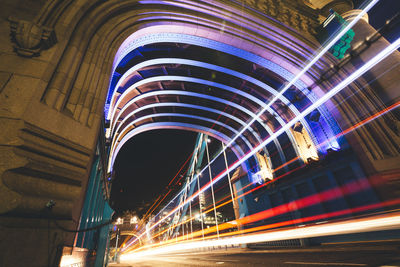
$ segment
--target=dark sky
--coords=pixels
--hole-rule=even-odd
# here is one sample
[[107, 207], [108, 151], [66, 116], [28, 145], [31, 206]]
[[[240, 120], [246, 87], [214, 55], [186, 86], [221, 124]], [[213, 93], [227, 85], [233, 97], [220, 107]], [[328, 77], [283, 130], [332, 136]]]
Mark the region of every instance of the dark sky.
[[161, 194], [168, 183], [175, 175], [183, 164], [193, 151], [197, 134], [193, 132], [176, 130], [166, 130], [155, 130], [139, 134], [130, 140], [121, 150], [117, 157], [114, 169], [116, 177], [113, 182], [111, 199], [115, 202], [114, 208], [119, 210], [134, 209], [139, 206], [143, 205], [142, 201], [149, 202]]
[[[390, 19], [395, 15], [400, 12], [400, 0], [380, 0], [370, 11], [368, 14], [369, 16], [369, 23], [376, 29], [380, 29], [385, 24], [386, 20]], [[397, 27], [394, 29], [385, 36], [385, 38], [392, 42], [396, 39], [400, 37], [400, 32], [399, 27]], [[366, 0], [353, 0], [354, 4], [357, 9]]]
[[[114, 202], [113, 208], [119, 211], [130, 209], [133, 210], [143, 205], [143, 203], [151, 203], [159, 194], [163, 193], [165, 188], [168, 183], [175, 175], [181, 166], [193, 151], [197, 134], [192, 132], [175, 130], [157, 130], [140, 134], [131, 139], [121, 150], [116, 160], [114, 168], [116, 178], [113, 182], [111, 197], [111, 201]], [[400, 0], [382, 0], [369, 12], [370, 24], [378, 29], [384, 25], [385, 21], [395, 15], [400, 9]], [[400, 30], [397, 28], [385, 37], [390, 41], [392, 41], [400, 36]], [[355, 0], [355, 7], [365, 1]]]

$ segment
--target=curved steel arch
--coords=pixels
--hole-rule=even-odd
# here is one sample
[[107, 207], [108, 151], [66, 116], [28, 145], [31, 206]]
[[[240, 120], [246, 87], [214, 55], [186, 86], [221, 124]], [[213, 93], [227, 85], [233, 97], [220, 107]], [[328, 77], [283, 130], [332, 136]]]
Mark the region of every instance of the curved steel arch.
[[[275, 96], [279, 95], [276, 90], [264, 83], [254, 78], [242, 73], [212, 64], [207, 63], [195, 60], [182, 59], [178, 58], [159, 58], [150, 60], [144, 61], [134, 66], [124, 73], [122, 77], [119, 80], [114, 88], [113, 95], [111, 101], [113, 107], [110, 113], [112, 112], [114, 117], [115, 112], [114, 112], [123, 98], [124, 93], [132, 88], [139, 86], [144, 83], [147, 78], [137, 82], [122, 93], [122, 94], [118, 99], [117, 103], [114, 102], [116, 96], [115, 92], [124, 81], [133, 73], [141, 68], [157, 64], [186, 64], [192, 66], [201, 67], [222, 72], [234, 76], [241, 78], [262, 88], [269, 92], [271, 94]], [[200, 83], [215, 87], [238, 94], [256, 103], [262, 107], [265, 103], [253, 96], [238, 89], [218, 83], [202, 79], [183, 76], [167, 75], [162, 76], [155, 76], [153, 81], [171, 80], [189, 82]], [[280, 94], [279, 98], [294, 114], [296, 116], [300, 114], [299, 110], [284, 96]], [[308, 133], [315, 142], [317, 138], [307, 122], [303, 117], [299, 120], [307, 130]], [[286, 123], [272, 107], [268, 107], [267, 111], [272, 114], [278, 114], [275, 118], [282, 127]], [[291, 131], [286, 131], [286, 133], [293, 144], [297, 144]], [[299, 153], [296, 145], [292, 145], [298, 156]], [[272, 135], [272, 132], [268, 130], [268, 134]], [[333, 142], [330, 137], [330, 142]]]
[[[123, 57], [129, 53], [128, 51], [133, 51], [138, 45], [140, 42], [140, 45], [164, 42], [173, 42], [194, 44], [225, 52], [231, 55], [237, 56], [265, 67], [287, 80], [291, 79], [294, 75], [277, 64], [260, 57], [251, 53], [238, 48], [212, 40], [206, 39], [202, 37], [186, 35], [184, 34], [159, 33], [154, 35], [146, 35], [143, 39], [139, 38], [132, 42], [128, 41], [129, 36], [123, 44], [129, 43], [129, 47], [124, 53], [120, 54], [119, 52], [125, 48], [121, 45], [118, 54], [115, 58], [114, 65], [114, 71]], [[112, 106], [111, 121], [112, 126], [111, 130], [114, 134], [115, 127], [121, 114], [125, 111], [127, 107], [133, 103], [132, 100], [128, 100], [116, 117], [115, 119], [116, 107], [122, 102], [123, 96]], [[325, 120], [326, 117], [326, 123], [329, 127], [323, 130], [327, 140], [326, 132], [338, 132], [336, 123], [324, 109], [324, 107], [320, 107], [319, 110]], [[312, 102], [314, 102], [316, 98], [313, 92], [305, 91], [306, 87], [302, 80], [298, 80], [294, 85]], [[319, 143], [313, 132], [306, 121], [303, 121], [303, 125], [307, 130], [314, 144]], [[299, 153], [297, 149], [296, 142], [290, 131], [286, 132], [298, 156]], [[278, 141], [276, 142], [279, 152], [282, 162], [285, 162], [285, 157]], [[207, 80], [201, 80], [205, 83], [223, 89], [227, 89], [226, 85], [219, 86]], [[241, 90], [235, 91], [250, 101], [256, 100], [254, 96], [246, 97]], [[285, 104], [296, 114], [298, 111], [293, 104], [282, 102]], [[258, 120], [258, 121], [270, 135], [271, 133], [269, 127], [265, 127], [262, 121]], [[281, 125], [281, 126], [286, 124], [279, 115], [276, 119]], [[209, 96], [204, 98], [215, 101], [219, 98]], [[194, 79], [183, 76], [186, 81]], [[269, 110], [267, 111], [274, 114], [275, 112]], [[110, 88], [110, 90], [115, 90], [115, 88]], [[193, 92], [191, 96], [196, 96]], [[242, 110], [236, 106], [237, 109]], [[264, 104], [262, 102], [260, 106]], [[218, 101], [220, 103], [224, 102]]]
[[[229, 114], [222, 111], [202, 106], [184, 103], [173, 103], [175, 102], [167, 103], [162, 103], [149, 104], [136, 109], [133, 111], [121, 121], [120, 125], [117, 128], [114, 135], [111, 144], [112, 148], [119, 138], [119, 137], [124, 130], [129, 127], [128, 125], [119, 133], [121, 127], [130, 117], [135, 115], [135, 113], [148, 109], [152, 108], [163, 107], [181, 107], [193, 109], [197, 109], [206, 111], [224, 116], [236, 122], [242, 126], [242, 127], [246, 125], [245, 122]], [[262, 141], [261, 137], [251, 128], [248, 128], [249, 132], [254, 136], [258, 143], [261, 143]], [[268, 150], [264, 147], [264, 152], [269, 156]], [[236, 134], [238, 132], [235, 130]]]
[[[254, 78], [239, 72], [215, 65], [194, 60], [190, 60], [174, 58], [160, 58], [158, 59], [146, 61], [134, 66], [126, 72], [124, 74], [120, 79], [115, 87], [111, 101], [113, 107], [111, 110], [114, 116], [118, 104], [122, 100], [124, 92], [118, 99], [118, 102], [114, 104], [114, 101], [116, 96], [115, 92], [120, 85], [128, 76], [141, 67], [154, 65], [155, 64], [190, 64], [197, 67], [203, 67], [212, 70], [216, 70], [234, 76], [239, 77], [264, 89], [274, 96], [278, 95], [278, 92], [266, 84]], [[152, 77], [154, 82], [158, 81], [169, 80], [188, 82], [200, 83], [215, 87], [238, 94], [256, 103], [261, 106], [264, 106], [264, 102], [253, 96], [238, 89], [219, 83], [213, 82], [199, 78], [195, 78], [183, 76], [167, 75], [162, 76]], [[285, 104], [286, 104], [295, 115], [299, 114], [298, 109], [284, 96], [282, 95], [278, 98]], [[134, 87], [141, 86], [141, 82], [150, 78], [146, 78], [136, 83], [126, 90], [126, 91]], [[312, 134], [312, 132], [305, 120], [301, 118], [301, 121], [307, 128], [310, 134]], [[267, 111], [272, 114], [276, 114], [277, 112], [271, 108], [268, 108]], [[280, 124], [284, 125], [285, 123], [279, 116], [277, 119]], [[138, 65], [141, 65], [139, 68]]]
[[[229, 114], [223, 111], [203, 106], [185, 103], [175, 102], [162, 102], [164, 103], [159, 103], [149, 104], [142, 106], [136, 109], [129, 114], [129, 116], [134, 115], [138, 112], [142, 111], [146, 109], [161, 107], [180, 107], [192, 109], [196, 109], [206, 111], [224, 116], [234, 121], [242, 126], [246, 126], [245, 122], [236, 117]], [[121, 127], [129, 118], [127, 115], [120, 123], [114, 133], [118, 133]], [[249, 130], [257, 140], [257, 141], [261, 142], [261, 139], [257, 132], [251, 130], [253, 129], [251, 127]]]
[[[116, 91], [127, 78], [135, 72], [145, 67], [164, 64], [180, 64], [204, 68], [210, 70], [218, 71], [232, 76], [238, 77], [249, 82], [254, 84], [267, 91], [274, 96], [278, 95], [278, 92], [270, 86], [252, 77], [237, 71], [233, 70], [213, 64], [208, 63], [196, 60], [183, 59], [179, 58], [158, 58], [144, 61], [134, 66], [125, 72], [119, 79], [113, 90], [112, 97], [110, 102], [112, 106], [115, 106]], [[284, 96], [282, 94], [279, 98], [283, 103], [289, 106], [294, 113], [298, 112], [297, 108]], [[232, 91], [239, 91], [241, 90], [232, 87], [221, 84], [221, 86], [216, 85], [222, 89]], [[251, 96], [252, 102], [262, 101], [255, 97]], [[211, 83], [220, 84], [206, 80], [209, 86], [215, 86]], [[245, 97], [250, 95], [242, 91], [241, 95]], [[198, 78], [192, 78], [195, 79], [202, 80], [204, 79]], [[167, 76], [173, 76], [171, 75], [164, 75]]]
[[[128, 77], [141, 68], [150, 66], [154, 65], [167, 64], [181, 64], [205, 68], [210, 70], [214, 70], [243, 79], [250, 83], [254, 84], [270, 93], [270, 94], [275, 96], [279, 95], [279, 96], [279, 100], [288, 107], [294, 114], [296, 116], [300, 114], [298, 108], [294, 105], [283, 95], [278, 94], [278, 91], [274, 89], [270, 86], [261, 81], [243, 73], [223, 67], [217, 65], [195, 60], [184, 59], [178, 58], [158, 58], [144, 61], [134, 66], [125, 72], [120, 78], [115, 86], [110, 103], [114, 103], [116, 92], [121, 85]], [[300, 122], [305, 126], [309, 134], [316, 138], [313, 132], [304, 118], [301, 118]], [[277, 114], [277, 113], [273, 108], [269, 108], [268, 111]], [[279, 118], [279, 122], [282, 126], [283, 121]], [[262, 106], [265, 104], [260, 102], [256, 102]], [[226, 90], [231, 90], [228, 88], [233, 88], [228, 86]], [[219, 87], [223, 90], [225, 88]], [[322, 117], [326, 120], [325, 116]]]
[[[138, 101], [147, 97], [165, 95], [180, 95], [200, 98], [209, 100], [225, 104], [235, 108], [241, 111], [251, 117], [255, 117], [255, 114], [247, 109], [235, 103], [221, 98], [199, 93], [185, 91], [175, 90], [157, 90], [155, 91], [151, 91], [134, 97], [126, 103], [117, 115], [115, 119], [114, 118], [110, 121], [111, 127], [111, 133], [114, 133], [114, 130], [119, 119], [123, 113], [129, 106]], [[265, 129], [268, 132], [266, 125], [262, 124], [261, 118], [258, 121]]]
[[[135, 97], [125, 104], [124, 106], [118, 114], [116, 119], [112, 121], [115, 123], [111, 123], [111, 132], [113, 135], [115, 126], [118, 121], [120, 116], [123, 112], [128, 107], [137, 101], [146, 97], [152, 96], [172, 94], [173, 95], [185, 95], [195, 97], [202, 98], [226, 104], [235, 108], [245, 113], [251, 117], [255, 117], [257, 115], [252, 112], [237, 104], [220, 98], [207, 95], [198, 93], [184, 91], [172, 90], [156, 90], [158, 91], [153, 91], [142, 94]], [[274, 140], [274, 143], [278, 149], [279, 155], [283, 163], [285, 161], [285, 157], [282, 149], [280, 144], [278, 140]], [[259, 118], [258, 121], [267, 132], [272, 132], [267, 125], [263, 124]]]
[[[112, 172], [112, 169], [117, 155], [124, 144], [130, 139], [136, 135], [140, 133], [152, 130], [159, 129], [172, 129], [187, 130], [204, 133], [226, 144], [231, 141], [231, 138], [227, 136], [212, 129], [205, 127], [192, 124], [176, 122], [172, 123], [166, 122], [155, 122], [157, 123], [152, 123], [141, 126], [130, 132], [125, 136], [109, 155], [108, 168], [108, 172]], [[239, 158], [245, 154], [240, 147], [234, 144], [231, 148], [238, 158]]]
[[[115, 94], [117, 90], [126, 79], [136, 71], [140, 70], [142, 68], [156, 65], [167, 64], [180, 64], [204, 68], [210, 70], [217, 71], [233, 76], [238, 77], [249, 82], [254, 84], [263, 89], [267, 91], [274, 96], [278, 95], [278, 92], [270, 86], [250, 76], [237, 71], [216, 65], [196, 60], [185, 59], [179, 58], [158, 58], [156, 59], [152, 59], [141, 62], [127, 70], [119, 79], [117, 83], [114, 88], [112, 95], [111, 103], [113, 103], [116, 96]], [[279, 98], [284, 104], [293, 106], [293, 112], [298, 109], [283, 95], [279, 96]]]
[[[265, 103], [253, 96], [238, 89], [222, 84], [205, 80], [205, 79], [173, 75], [164, 75], [162, 76], [157, 76], [146, 78], [142, 80], [137, 82], [129, 87], [126, 91], [120, 95], [117, 102], [112, 110], [111, 120], [114, 117], [116, 112], [121, 103], [128, 94], [133, 91], [137, 87], [148, 83], [166, 81], [173, 81], [190, 82], [200, 84], [204, 84], [210, 86], [216, 87], [226, 91], [240, 95], [249, 100], [261, 106]], [[271, 113], [276, 113], [270, 108], [267, 110]]]
[[[125, 136], [129, 131], [133, 130], [135, 128], [131, 129], [127, 129], [128, 128], [132, 126], [140, 121], [153, 118], [160, 117], [166, 117], [164, 116], [173, 117], [182, 117], [201, 120], [209, 122], [215, 124], [219, 125], [227, 129], [237, 135], [238, 131], [228, 125], [224, 124], [224, 123], [207, 118], [200, 116], [192, 115], [177, 113], [156, 113], [158, 114], [153, 114], [141, 117], [129, 123], [124, 129], [125, 130], [126, 128], [128, 132], [124, 134], [123, 133], [119, 134], [116, 140], [118, 140], [120, 136], [121, 137]], [[240, 138], [245, 142], [249, 149], [252, 149], [253, 147], [251, 144], [245, 137], [241, 136]]]
[[[157, 76], [141, 80], [129, 87], [119, 98], [113, 110], [112, 118], [114, 118], [115, 113], [119, 105], [122, 101], [124, 99], [124, 95], [128, 94], [132, 91], [137, 87], [144, 84], [151, 82], [169, 81], [169, 80], [186, 82], [190, 82], [207, 85], [219, 88], [226, 91], [238, 94], [262, 107], [265, 103], [251, 95], [233, 87], [210, 81], [202, 79], [183, 76], [167, 75], [163, 76]], [[259, 121], [271, 136], [272, 130], [260, 120]], [[276, 119], [282, 126], [286, 124], [279, 115]], [[276, 113], [270, 106], [267, 110], [269, 113], [274, 114]], [[289, 137], [291, 135], [290, 131], [286, 131]], [[119, 121], [117, 119], [113, 121]]]
[[[161, 107], [182, 107], [192, 109], [196, 109], [206, 111], [224, 116], [234, 121], [243, 126], [245, 126], [245, 122], [241, 120], [236, 117], [222, 111], [215, 109], [202, 106], [184, 103], [173, 102], [167, 103], [161, 103], [149, 104], [136, 109], [133, 111], [121, 121], [116, 130], [113, 139], [112, 144], [115, 142], [113, 141], [118, 139], [119, 131], [123, 124], [127, 122], [127, 121], [130, 117], [135, 115], [135, 113], [142, 111], [146, 109]], [[256, 132], [252, 131], [252, 128], [249, 128], [249, 130], [259, 143], [262, 141], [260, 137]]]
[[[120, 61], [129, 53], [140, 46], [155, 43], [175, 42], [195, 45], [205, 47], [230, 54], [260, 65], [274, 72], [286, 80], [290, 80], [294, 78], [293, 74], [284, 68], [273, 62], [245, 50], [220, 42], [202, 37], [178, 33], [159, 32], [158, 34], [151, 33], [139, 38], [131, 38], [134, 34], [128, 37], [123, 43], [118, 50], [113, 65], [113, 72], [114, 72]], [[325, 139], [331, 147], [331, 138], [335, 139], [334, 144], [338, 145], [335, 138], [336, 134], [340, 133], [340, 129], [337, 125], [336, 121], [334, 120], [325, 106], [318, 107], [318, 110], [325, 119], [328, 127], [324, 128], [323, 132], [328, 135]], [[303, 81], [299, 79], [294, 84], [311, 102], [315, 102], [318, 98], [314, 92], [308, 90], [306, 85]], [[308, 122], [303, 124], [308, 130], [314, 143], [319, 143], [316, 137], [308, 126]]]
[[[118, 108], [126, 95], [133, 91], [136, 87], [152, 82], [168, 81], [171, 80], [178, 81], [191, 82], [200, 84], [204, 84], [222, 89], [223, 90], [237, 94], [238, 94], [262, 107], [264, 106], [264, 102], [253, 96], [238, 89], [229, 86], [214, 82], [202, 79], [182, 76], [168, 75], [162, 76], [157, 76], [141, 80], [130, 86], [119, 98], [112, 111], [111, 120], [111, 131], [113, 134], [115, 126], [119, 119], [121, 113], [134, 102], [128, 101], [122, 108], [115, 120], [114, 118], [116, 111], [117, 113]], [[288, 130], [286, 133], [290, 140], [293, 145], [293, 148], [297, 156], [299, 156], [299, 152], [297, 148], [296, 142], [292, 132]], [[282, 162], [284, 162], [286, 158], [279, 142], [275, 139], [275, 145], [277, 146]], [[271, 136], [273, 132], [268, 125], [264, 123], [260, 118], [258, 121], [267, 132]], [[238, 109], [244, 110], [244, 108], [237, 104], [229, 101], [229, 105]], [[286, 124], [280, 116], [277, 116], [276, 119], [281, 126], [281, 127]], [[200, 95], [200, 94], [192, 92], [188, 94], [188, 91], [183, 91], [182, 95], [185, 94], [189, 96]], [[218, 102], [222, 103], [222, 98], [219, 98], [206, 95], [209, 97], [203, 97], [208, 99], [212, 98], [216, 100], [218, 99]], [[273, 109], [269, 107], [267, 111], [272, 114], [276, 113]], [[252, 117], [255, 117], [257, 115], [254, 113], [248, 114]], [[166, 89], [161, 91], [167, 91]]]
[[[274, 72], [287, 80], [293, 79], [294, 75], [279, 65], [269, 60], [242, 49], [220, 42], [202, 37], [179, 33], [160, 32], [155, 34], [151, 33], [141, 37], [130, 40], [129, 36], [117, 52], [113, 65], [113, 72], [114, 72], [119, 63], [128, 53], [141, 46], [156, 43], [164, 43], [168, 42], [175, 43], [181, 43], [195, 45], [208, 48], [229, 54], [230, 54], [257, 64]], [[301, 88], [307, 88], [306, 84], [299, 79], [295, 84], [296, 87]], [[125, 51], [120, 55], [118, 55], [121, 49], [125, 49]], [[130, 43], [124, 48], [123, 47], [125, 43]]]

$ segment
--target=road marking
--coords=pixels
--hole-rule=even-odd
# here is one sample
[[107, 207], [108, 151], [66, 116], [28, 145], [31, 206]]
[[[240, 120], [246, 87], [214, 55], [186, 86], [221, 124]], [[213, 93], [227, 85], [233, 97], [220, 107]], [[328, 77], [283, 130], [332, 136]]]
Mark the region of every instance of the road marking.
[[216, 264], [224, 264], [224, 262], [216, 262]]
[[307, 265], [332, 265], [349, 266], [367, 266], [367, 264], [349, 263], [340, 263], [324, 262], [320, 263], [322, 262], [285, 262], [285, 264], [290, 264]]
[[321, 243], [321, 245], [333, 245], [337, 244], [339, 245], [346, 244], [363, 243], [370, 243], [387, 242], [399, 242], [400, 240], [400, 239], [390, 239], [386, 240], [373, 240], [359, 241], [355, 241], [337, 242], [331, 242]]

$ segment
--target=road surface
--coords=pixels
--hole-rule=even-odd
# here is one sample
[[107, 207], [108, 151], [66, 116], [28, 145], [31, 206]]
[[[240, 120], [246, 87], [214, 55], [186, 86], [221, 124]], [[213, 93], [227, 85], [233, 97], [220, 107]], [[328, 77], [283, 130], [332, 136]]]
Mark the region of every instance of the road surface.
[[118, 264], [110, 263], [109, 266], [122, 267], [134, 266], [132, 267], [157, 266], [164, 267], [181, 266], [185, 267], [190, 266], [280, 266], [298, 267], [313, 266], [396, 266], [400, 267], [400, 246], [391, 244], [393, 245], [373, 246], [361, 246], [357, 245], [316, 247], [289, 249], [235, 249], [178, 253], [173, 254], [152, 256], [148, 258], [141, 258]]

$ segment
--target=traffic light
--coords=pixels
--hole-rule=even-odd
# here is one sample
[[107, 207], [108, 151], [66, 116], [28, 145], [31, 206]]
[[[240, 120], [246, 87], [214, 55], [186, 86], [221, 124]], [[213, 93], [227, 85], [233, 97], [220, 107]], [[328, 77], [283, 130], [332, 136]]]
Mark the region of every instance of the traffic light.
[[[331, 13], [322, 24], [318, 27], [317, 34], [317, 38], [321, 44], [323, 44], [328, 41], [331, 37], [335, 35], [340, 31], [347, 26], [348, 23], [337, 13], [332, 10], [330, 10]], [[350, 47], [350, 45], [355, 35], [354, 31], [350, 28], [329, 50], [336, 58], [341, 59], [343, 58], [346, 52]]]
[[345, 33], [338, 42], [335, 43], [329, 50], [336, 58], [341, 59], [343, 58], [346, 52], [350, 47], [350, 44], [353, 39], [355, 34], [353, 30], [351, 29]]

